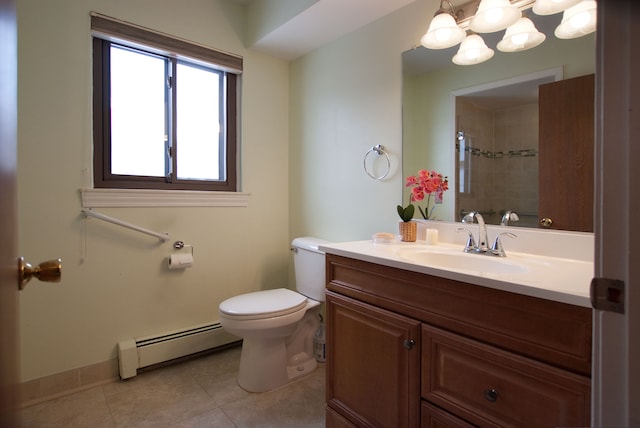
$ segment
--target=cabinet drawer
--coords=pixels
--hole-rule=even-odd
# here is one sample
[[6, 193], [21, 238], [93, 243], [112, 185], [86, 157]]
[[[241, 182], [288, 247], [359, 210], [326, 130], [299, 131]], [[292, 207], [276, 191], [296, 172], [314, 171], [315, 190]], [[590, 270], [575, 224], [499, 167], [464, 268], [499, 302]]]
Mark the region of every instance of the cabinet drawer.
[[479, 426], [545, 427], [572, 426], [585, 426], [589, 425], [590, 401], [590, 380], [585, 377], [550, 366], [431, 326], [422, 325], [422, 375], [421, 386], [423, 398]]
[[421, 428], [478, 428], [474, 425], [472, 425], [441, 409], [425, 401], [422, 401], [421, 406]]

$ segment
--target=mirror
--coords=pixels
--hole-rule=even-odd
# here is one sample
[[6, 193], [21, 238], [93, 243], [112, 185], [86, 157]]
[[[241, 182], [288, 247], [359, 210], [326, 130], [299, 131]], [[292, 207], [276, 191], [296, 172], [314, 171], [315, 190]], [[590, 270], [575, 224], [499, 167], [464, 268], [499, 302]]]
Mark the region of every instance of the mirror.
[[[434, 170], [448, 177], [450, 190], [444, 194], [443, 203], [435, 208], [434, 217], [439, 220], [460, 221], [462, 212], [470, 210], [485, 212], [486, 223], [499, 224], [504, 210], [515, 210], [522, 214], [520, 221], [509, 224], [515, 226], [538, 227], [537, 198], [537, 174], [536, 148], [538, 123], [537, 88], [539, 84], [595, 73], [595, 34], [568, 40], [557, 39], [552, 33], [561, 20], [562, 14], [538, 16], [527, 10], [524, 14], [548, 37], [541, 45], [523, 52], [503, 53], [495, 48], [505, 31], [482, 35], [487, 45], [496, 51], [494, 57], [487, 62], [471, 66], [459, 66], [450, 62], [459, 46], [441, 50], [429, 50], [421, 46], [403, 53], [403, 176], [415, 175], [419, 169]], [[507, 132], [508, 137], [501, 140], [505, 145], [496, 146], [476, 146], [483, 134], [495, 134], [499, 132], [493, 127], [481, 127], [487, 124], [500, 124]], [[511, 165], [494, 161], [502, 155], [512, 153]], [[404, 204], [408, 202], [408, 191], [403, 187]], [[456, 151], [456, 143], [462, 146], [462, 151]]]

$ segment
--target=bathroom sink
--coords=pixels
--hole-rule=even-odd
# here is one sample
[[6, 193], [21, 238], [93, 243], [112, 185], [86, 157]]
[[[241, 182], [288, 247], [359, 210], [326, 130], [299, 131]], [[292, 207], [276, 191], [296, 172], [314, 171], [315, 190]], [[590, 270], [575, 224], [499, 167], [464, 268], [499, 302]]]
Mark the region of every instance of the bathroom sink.
[[402, 249], [397, 253], [400, 258], [410, 262], [430, 266], [436, 268], [470, 271], [482, 273], [511, 274], [527, 273], [530, 269], [523, 264], [512, 261], [506, 258], [464, 253], [460, 250], [459, 252], [447, 252], [422, 249]]

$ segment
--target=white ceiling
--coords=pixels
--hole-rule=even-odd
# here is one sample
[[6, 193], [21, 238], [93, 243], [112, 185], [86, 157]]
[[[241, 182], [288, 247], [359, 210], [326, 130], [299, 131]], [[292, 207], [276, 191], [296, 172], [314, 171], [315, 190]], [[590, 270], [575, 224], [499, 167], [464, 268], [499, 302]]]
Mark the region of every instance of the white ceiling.
[[[297, 58], [385, 16], [404, 6], [414, 2], [416, 0], [317, 0], [305, 10], [278, 26], [255, 42], [251, 47], [252, 48], [286, 60], [291, 60]], [[231, 0], [249, 7], [254, 2], [263, 2], [267, 0]], [[299, 0], [279, 0], [280, 4], [284, 1], [295, 2]]]

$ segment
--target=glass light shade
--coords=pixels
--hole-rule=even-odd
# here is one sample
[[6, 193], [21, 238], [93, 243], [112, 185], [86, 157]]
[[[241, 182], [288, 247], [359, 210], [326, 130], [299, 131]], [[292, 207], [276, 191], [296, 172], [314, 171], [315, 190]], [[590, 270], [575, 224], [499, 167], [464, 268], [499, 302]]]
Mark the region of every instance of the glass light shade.
[[421, 39], [421, 44], [425, 47], [431, 49], [443, 49], [451, 47], [459, 43], [464, 39], [466, 32], [458, 26], [453, 16], [446, 12], [442, 12], [433, 17], [427, 32]]
[[472, 65], [481, 63], [490, 59], [494, 55], [494, 51], [487, 47], [483, 39], [478, 34], [471, 34], [464, 39], [456, 55], [452, 59], [453, 63], [460, 65]]
[[584, 0], [564, 11], [562, 23], [557, 27], [554, 33], [557, 38], [564, 39], [570, 39], [580, 37], [593, 32], [596, 30], [597, 14], [597, 5], [595, 0]]
[[533, 6], [533, 12], [538, 15], [549, 15], [558, 13], [563, 11], [570, 7], [575, 5], [582, 0], [536, 0]]
[[487, 33], [499, 31], [504, 29], [515, 23], [521, 16], [521, 11], [507, 0], [481, 0], [477, 13], [472, 19], [470, 23], [470, 29], [475, 32], [482, 33]]
[[513, 52], [527, 50], [539, 45], [547, 38], [544, 34], [538, 31], [533, 23], [529, 18], [524, 17], [519, 19], [516, 23], [509, 27], [508, 27], [502, 40], [497, 45], [498, 50], [505, 52]]

